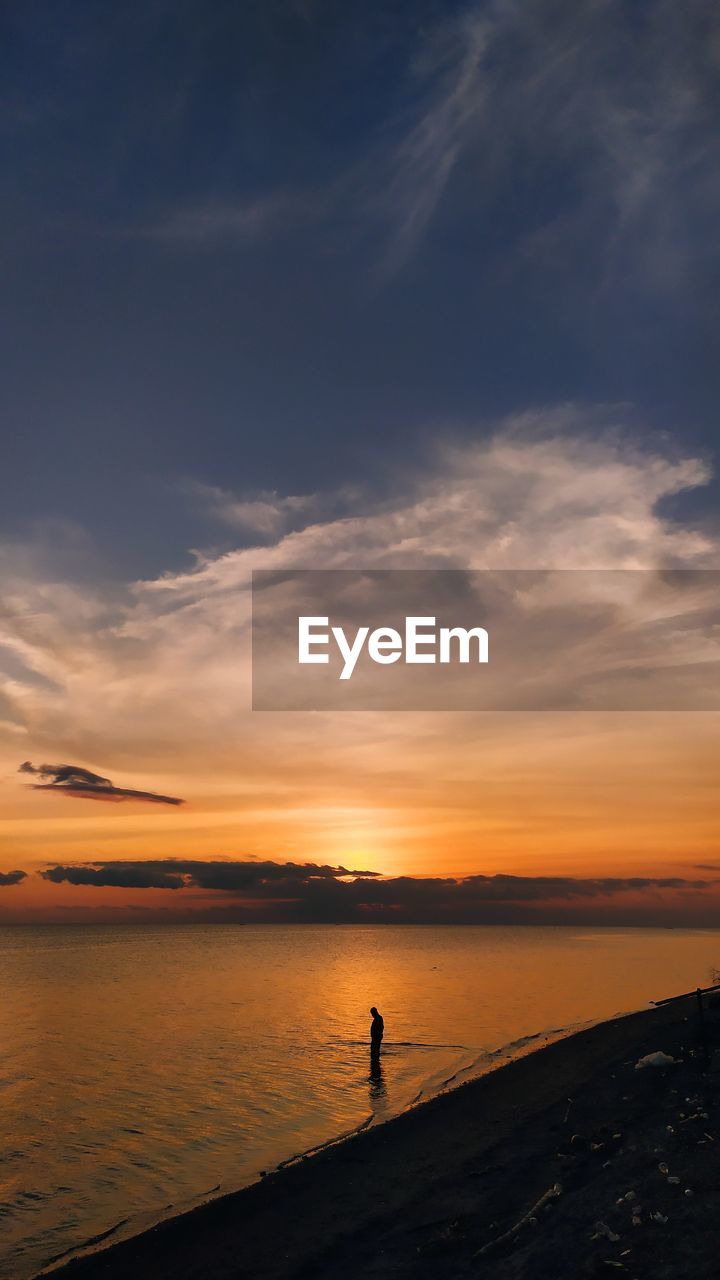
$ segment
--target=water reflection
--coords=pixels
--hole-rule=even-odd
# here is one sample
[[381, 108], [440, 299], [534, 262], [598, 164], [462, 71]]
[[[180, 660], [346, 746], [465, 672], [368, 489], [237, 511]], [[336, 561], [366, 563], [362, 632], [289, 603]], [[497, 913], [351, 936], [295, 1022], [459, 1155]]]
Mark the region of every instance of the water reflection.
[[386, 1109], [387, 1101], [387, 1086], [385, 1082], [379, 1049], [376, 1051], [373, 1047], [370, 1054], [370, 1071], [368, 1079], [370, 1104], [373, 1112], [380, 1113]]
[[[716, 931], [390, 926], [20, 926], [0, 930], [0, 967], [4, 982], [0, 1014], [0, 1215], [0, 1275], [29, 1280], [47, 1260], [128, 1218], [139, 1226], [170, 1204], [188, 1206], [222, 1182], [225, 1189], [257, 1177], [257, 1172], [362, 1124], [370, 1113], [379, 1122], [442, 1086], [480, 1056], [543, 1029], [610, 1014], [709, 982], [720, 944]], [[367, 1008], [379, 992], [391, 1037], [375, 1060], [369, 1059]]]

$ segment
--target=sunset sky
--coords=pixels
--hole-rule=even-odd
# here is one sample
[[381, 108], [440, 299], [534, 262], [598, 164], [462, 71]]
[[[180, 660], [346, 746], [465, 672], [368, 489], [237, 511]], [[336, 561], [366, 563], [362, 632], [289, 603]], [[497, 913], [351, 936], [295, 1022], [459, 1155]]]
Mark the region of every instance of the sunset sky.
[[[720, 568], [717, 405], [718, 21], [710, 3], [449, 3], [334, 5], [321, 0], [71, 6], [41, 2], [4, 12], [3, 329], [6, 359], [0, 492], [0, 921], [301, 920], [577, 921], [717, 924], [720, 905], [719, 712], [252, 712], [250, 693], [250, 572], [266, 568]], [[113, 783], [79, 789], [18, 768], [24, 763], [83, 766]], [[718, 633], [706, 636], [708, 662], [719, 663]]]

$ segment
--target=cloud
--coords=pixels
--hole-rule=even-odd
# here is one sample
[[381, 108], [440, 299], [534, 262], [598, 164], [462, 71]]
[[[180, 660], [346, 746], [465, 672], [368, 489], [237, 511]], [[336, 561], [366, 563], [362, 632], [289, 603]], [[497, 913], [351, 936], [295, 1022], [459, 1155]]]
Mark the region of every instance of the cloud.
[[483, 61], [503, 23], [503, 6], [495, 6], [495, 17], [465, 14], [459, 21], [439, 27], [424, 48], [415, 66], [415, 88], [419, 93], [420, 107], [403, 129], [401, 121], [395, 122], [401, 136], [385, 155], [378, 153], [368, 163], [386, 174], [366, 203], [369, 211], [387, 223], [388, 241], [384, 254], [384, 267], [391, 272], [400, 269], [417, 249], [433, 219], [455, 169], [487, 105], [488, 85], [483, 73]]
[[298, 891], [316, 882], [342, 879], [349, 877], [376, 878], [377, 872], [316, 864], [301, 864], [249, 861], [170, 859], [100, 862], [89, 865], [55, 866], [39, 873], [50, 882], [116, 887], [157, 888], [195, 888], [237, 893], [251, 890], [266, 893], [272, 898], [280, 885], [284, 894], [293, 885]]
[[[252, 569], [315, 568], [486, 569], [578, 568], [609, 569], [712, 568], [720, 563], [720, 546], [712, 529], [676, 522], [663, 511], [667, 498], [707, 483], [711, 474], [705, 460], [651, 447], [618, 430], [619, 411], [568, 405], [509, 418], [484, 442], [439, 446], [392, 478], [383, 499], [343, 495], [344, 515], [313, 519], [288, 532], [267, 535], [266, 545], [212, 555], [197, 553], [195, 566], [118, 590], [48, 580], [23, 559], [17, 574], [8, 562], [0, 611], [0, 653], [7, 655], [0, 681], [1, 717], [48, 753], [54, 742], [100, 756], [121, 748], [130, 768], [149, 745], [156, 758], [171, 749], [206, 754], [201, 772], [224, 771], [229, 744], [248, 734], [248, 752], [241, 752], [242, 769], [254, 773], [252, 741], [263, 729], [257, 718], [248, 722], [250, 589]], [[74, 791], [100, 799], [114, 796], [109, 786], [77, 778]], [[240, 761], [235, 747], [232, 773], [237, 780]], [[282, 745], [275, 726], [274, 751]]]
[[381, 501], [358, 495], [354, 509], [337, 519], [315, 521], [282, 538], [259, 558], [247, 552], [229, 553], [191, 571], [157, 579], [138, 590], [180, 592], [202, 580], [211, 588], [221, 576], [230, 580], [232, 569], [291, 567], [633, 568], [712, 565], [718, 544], [701, 530], [687, 529], [662, 515], [660, 505], [665, 499], [708, 483], [712, 470], [703, 458], [675, 456], [635, 441], [617, 426], [622, 410], [567, 405], [512, 416], [483, 442], [439, 444], [426, 458], [408, 459], [404, 474], [396, 476], [392, 493]]
[[[537, 710], [561, 709], [646, 710], [720, 710], [719, 572], [651, 571], [511, 572], [454, 570], [375, 570], [294, 573], [283, 570], [253, 575], [253, 705], [256, 709]], [[482, 676], [476, 666], [434, 665], [430, 670], [400, 663], [390, 668], [377, 666], [364, 647], [347, 662], [329, 632], [325, 667], [298, 665], [298, 616], [305, 614], [343, 628], [348, 641], [374, 628], [395, 627], [401, 646], [408, 617], [423, 616], [427, 633], [436, 637], [440, 628], [484, 626], [489, 633], [490, 662]], [[352, 670], [351, 680], [338, 679], [344, 667]]]
[[[345, 495], [341, 515], [313, 516], [255, 546], [197, 555], [192, 566], [137, 583], [73, 584], [22, 561], [18, 572], [8, 559], [0, 608], [0, 717], [18, 727], [31, 760], [109, 760], [129, 783], [141, 767], [163, 795], [193, 800], [181, 827], [154, 807], [151, 835], [140, 814], [122, 813], [138, 839], [152, 838], [152, 853], [197, 856], [213, 852], [291, 857], [397, 870], [474, 870], [490, 850], [493, 870], [527, 870], [527, 862], [542, 856], [544, 869], [572, 869], [591, 856], [594, 869], [623, 863], [641, 870], [653, 860], [713, 861], [717, 824], [711, 802], [717, 745], [716, 718], [672, 714], [662, 729], [650, 716], [587, 717], [564, 712], [555, 718], [442, 714], [251, 713], [251, 572], [305, 567], [345, 569], [713, 568], [720, 564], [720, 544], [712, 524], [673, 518], [668, 498], [707, 483], [711, 472], [705, 460], [622, 429], [623, 409], [564, 405], [497, 422], [489, 439], [437, 445], [388, 476], [384, 495]], [[96, 831], [86, 822], [52, 829], [53, 855], [59, 863], [97, 854]], [[23, 840], [17, 856], [38, 856], [29, 793], [17, 787], [12, 799]], [[0, 736], [0, 776], [18, 767], [18, 735]]]
[[[292, 188], [278, 184], [252, 194], [212, 195], [166, 213], [140, 234], [168, 243], [200, 248], [216, 245], [252, 246], [300, 227], [322, 230], [317, 242], [356, 247], [365, 235], [386, 278], [404, 269], [437, 223], [490, 235], [496, 259], [551, 268], [555, 287], [560, 279], [592, 281], [599, 289], [613, 283], [664, 293], [700, 280], [702, 265], [717, 253], [709, 230], [720, 207], [719, 148], [713, 123], [717, 18], [710, 4], [701, 2], [681, 14], [673, 0], [660, 0], [635, 15], [625, 0], [576, 6], [541, 3], [528, 7], [511, 0], [461, 5], [459, 12], [436, 23], [418, 22], [403, 28], [402, 46], [393, 50], [392, 65], [402, 69], [384, 103], [384, 118], [357, 131], [344, 166], [316, 159], [314, 182]], [[482, 253], [476, 271], [487, 269]]]
[[161, 871], [154, 866], [140, 862], [130, 863], [110, 864], [102, 867], [80, 866], [71, 867], [58, 865], [47, 869], [40, 873], [43, 879], [55, 884], [66, 883], [78, 886], [110, 887], [128, 889], [147, 889], [154, 888], [174, 890], [183, 888], [186, 882], [182, 876]]
[[[512, 417], [483, 442], [439, 446], [390, 481], [385, 498], [344, 497], [346, 512], [268, 537], [266, 545], [211, 555], [197, 553], [195, 566], [116, 590], [47, 580], [30, 572], [25, 560], [16, 576], [9, 564], [0, 612], [0, 651], [9, 655], [0, 682], [3, 717], [46, 751], [56, 742], [101, 756], [122, 745], [130, 768], [148, 744], [156, 757], [168, 749], [205, 753], [205, 775], [222, 768], [229, 742], [263, 731], [257, 719], [248, 722], [250, 586], [253, 569], [313, 568], [492, 569], [574, 568], [611, 569], [713, 568], [720, 563], [720, 546], [712, 529], [676, 522], [663, 512], [667, 498], [707, 483], [711, 473], [703, 458], [679, 456], [632, 440], [617, 429], [618, 411], [568, 406]], [[109, 786], [78, 778], [74, 789], [101, 799], [113, 797]], [[251, 746], [242, 767], [254, 770]]]
[[[510, 0], [466, 6], [459, 16], [424, 32], [411, 72], [416, 110], [398, 114], [395, 140], [375, 156], [377, 180], [368, 204], [388, 227], [384, 263], [387, 272], [399, 271], [418, 249], [433, 222], [444, 212], [494, 228], [505, 218], [509, 229], [497, 250], [552, 269], [555, 286], [564, 272], [585, 280], [590, 269], [598, 286], [613, 281], [666, 293], [695, 278], [698, 267], [717, 250], [705, 230], [720, 207], [717, 135], [711, 124], [714, 113], [714, 42], [718, 16], [703, 2], [682, 19], [670, 0], [645, 8], [636, 25], [624, 0], [573, 8], [543, 2], [529, 9]], [[525, 216], [517, 217], [518, 173], [532, 192]]]
[[80, 766], [70, 765], [56, 765], [44, 764], [34, 767], [30, 761], [25, 761], [19, 767], [17, 771], [52, 778], [52, 785], [86, 785], [103, 789], [112, 788], [111, 780]]
[[165, 216], [135, 233], [147, 238], [169, 244], [209, 247], [218, 242], [224, 244], [252, 245], [259, 240], [280, 234], [287, 228], [289, 220], [294, 224], [313, 217], [313, 201], [309, 194], [300, 192], [286, 192], [277, 190], [252, 199], [200, 202], [167, 212]]
[[16, 870], [7, 872], [0, 872], [0, 886], [10, 886], [18, 884], [27, 878], [27, 873], [21, 870]]
[[188, 492], [199, 499], [208, 515], [231, 529], [258, 535], [262, 540], [274, 539], [287, 533], [291, 528], [300, 527], [317, 511], [319, 501], [317, 495], [294, 495], [282, 496], [274, 491], [264, 491], [244, 498], [217, 487], [194, 482], [184, 487]]
[[39, 874], [49, 882], [111, 887], [201, 890], [235, 897], [252, 919], [263, 921], [295, 919], [322, 922], [393, 921], [415, 923], [485, 923], [558, 913], [571, 915], [587, 905], [606, 908], [629, 898], [639, 915], [650, 909], [666, 913], [684, 897], [696, 898], [717, 893], [720, 881], [677, 877], [614, 877], [582, 878], [562, 876], [471, 875], [466, 877], [383, 877], [375, 873], [325, 865], [245, 861], [163, 859], [159, 860], [115, 861], [49, 868]]
[[58, 792], [75, 797], [105, 801], [142, 800], [160, 804], [175, 805], [184, 804], [183, 800], [177, 798], [139, 790], [117, 787], [109, 779], [96, 774], [80, 766], [43, 764], [34, 767], [30, 761], [26, 761], [19, 766], [18, 771], [52, 779], [49, 783], [33, 784], [33, 789]]

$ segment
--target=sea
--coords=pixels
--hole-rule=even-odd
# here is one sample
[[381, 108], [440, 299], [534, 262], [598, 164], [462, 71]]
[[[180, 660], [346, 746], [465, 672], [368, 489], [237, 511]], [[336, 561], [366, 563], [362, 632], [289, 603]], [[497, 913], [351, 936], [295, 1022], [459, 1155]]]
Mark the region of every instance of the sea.
[[[207, 1199], [248, 1184], [292, 1158], [399, 1112], [571, 1029], [710, 983], [720, 959], [720, 931], [557, 927], [214, 925], [18, 926], [0, 929], [0, 1277], [24, 1280], [88, 1247], [122, 1238]], [[386, 1022], [380, 1069], [371, 1065], [368, 1044], [371, 1005], [377, 1006]]]

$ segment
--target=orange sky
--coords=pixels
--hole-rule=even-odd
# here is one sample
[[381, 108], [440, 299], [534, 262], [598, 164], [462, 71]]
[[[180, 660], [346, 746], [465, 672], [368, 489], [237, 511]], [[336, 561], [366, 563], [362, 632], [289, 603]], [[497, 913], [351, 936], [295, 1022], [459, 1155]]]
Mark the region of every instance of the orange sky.
[[[697, 876], [696, 865], [720, 863], [717, 779], [720, 715], [713, 712], [594, 712], [515, 713], [383, 712], [251, 712], [248, 622], [251, 569], [308, 565], [332, 567], [602, 567], [715, 566], [720, 548], [714, 529], [686, 528], [661, 513], [661, 500], [707, 480], [704, 463], [662, 456], [571, 430], [564, 418], [554, 437], [542, 419], [543, 436], [509, 430], [480, 445], [438, 449], [425, 476], [406, 476], [394, 499], [378, 510], [312, 523], [263, 546], [198, 556], [189, 569], [126, 585], [51, 579], [25, 548], [16, 572], [6, 572], [0, 626], [0, 871], [25, 870], [22, 884], [0, 886], [0, 917], [18, 919], [35, 913], [68, 919], [62, 908], [137, 907], [187, 912], [195, 891], [140, 890], [47, 883], [36, 872], [57, 864], [169, 857], [330, 863], [398, 876]], [[37, 791], [17, 766], [25, 760], [83, 765], [125, 786], [184, 798], [180, 808], [134, 801], [112, 804]], [[697, 679], [707, 679], [716, 658], [711, 632], [702, 633]], [[714, 890], [707, 889], [697, 910], [704, 911]]]
[[[697, 875], [694, 866], [715, 861], [720, 833], [715, 787], [720, 725], [714, 713], [565, 714], [485, 716], [357, 713], [349, 716], [256, 713], [240, 741], [229, 740], [221, 753], [205, 757], [199, 768], [186, 751], [164, 760], [161, 771], [152, 759], [129, 772], [106, 759], [82, 761], [109, 774], [117, 785], [144, 786], [186, 798], [180, 809], [134, 802], [100, 803], [31, 789], [24, 776], [7, 771], [3, 778], [3, 868], [33, 871], [49, 865], [98, 860], [181, 857], [326, 862], [396, 875], [435, 876], [485, 874], [600, 876], [617, 875]], [[31, 874], [25, 883], [2, 891], [0, 909], [13, 915], [38, 909], [49, 912], [76, 903], [95, 907], [128, 903], [186, 911], [190, 902], [176, 893], [54, 885]]]

